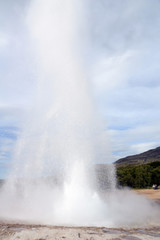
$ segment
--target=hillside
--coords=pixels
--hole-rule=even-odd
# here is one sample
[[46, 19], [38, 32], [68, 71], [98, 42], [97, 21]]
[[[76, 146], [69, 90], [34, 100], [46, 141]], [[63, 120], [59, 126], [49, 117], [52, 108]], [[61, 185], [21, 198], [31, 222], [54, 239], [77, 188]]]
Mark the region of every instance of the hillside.
[[128, 156], [124, 158], [122, 158], [116, 161], [115, 163], [117, 167], [131, 165], [137, 165], [146, 164], [148, 163], [160, 161], [160, 147], [157, 147], [157, 148], [149, 150], [150, 151], [143, 152], [143, 153], [130, 156]]

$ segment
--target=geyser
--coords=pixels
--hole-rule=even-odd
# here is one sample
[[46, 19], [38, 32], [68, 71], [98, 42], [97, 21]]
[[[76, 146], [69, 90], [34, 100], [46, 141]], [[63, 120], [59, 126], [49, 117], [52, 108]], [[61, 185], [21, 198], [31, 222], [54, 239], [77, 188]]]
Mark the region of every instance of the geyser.
[[15, 147], [10, 175], [9, 179], [1, 191], [0, 208], [1, 218], [23, 221], [27, 221], [39, 223], [57, 224], [111, 226], [127, 224], [134, 224], [150, 221], [155, 215], [155, 209], [149, 201], [139, 197], [126, 191], [123, 194], [115, 189], [116, 183], [115, 178], [114, 167], [110, 165], [105, 184], [108, 189], [105, 193], [97, 189], [95, 170], [93, 166], [97, 163], [111, 161], [111, 156], [107, 137], [104, 133], [103, 124], [96, 111], [92, 95], [90, 92], [91, 87], [86, 74], [83, 62], [85, 35], [87, 31], [83, 13], [84, 5], [84, 1], [72, 0], [67, 1], [57, 0], [33, 0], [29, 8], [26, 20], [30, 37], [30, 45], [33, 56], [37, 81], [37, 86], [36, 99], [33, 108], [28, 114], [21, 133]]

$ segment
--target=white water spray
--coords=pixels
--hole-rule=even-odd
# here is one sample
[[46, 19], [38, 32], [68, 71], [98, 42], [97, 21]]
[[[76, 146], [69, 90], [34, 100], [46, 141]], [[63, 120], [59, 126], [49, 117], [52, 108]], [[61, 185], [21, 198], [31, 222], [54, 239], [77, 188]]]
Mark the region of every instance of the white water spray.
[[[81, 35], [87, 31], [81, 27], [86, 21], [81, 22], [79, 17], [83, 17], [83, 11], [84, 3], [74, 0], [65, 1], [59, 0], [35, 0], [31, 3], [27, 17], [27, 21], [30, 37], [31, 35], [31, 46], [35, 61], [37, 80], [37, 89], [35, 105], [27, 118], [21, 135], [16, 146], [11, 174], [11, 178], [4, 187], [1, 199], [1, 216], [9, 219], [34, 222], [38, 223], [82, 225], [98, 225], [115, 226], [115, 224], [125, 224], [139, 206], [141, 200], [138, 196], [126, 194], [126, 199], [122, 200], [122, 195], [119, 193], [112, 193], [115, 188], [115, 175], [113, 166], [109, 169], [106, 183], [109, 190], [105, 196], [97, 192], [96, 179], [93, 168], [93, 164], [101, 162], [105, 163], [110, 160], [111, 155], [108, 150], [108, 141], [106, 137], [103, 133], [103, 128], [98, 119], [93, 100], [90, 91], [90, 85], [84, 70], [81, 57], [81, 38], [84, 39]], [[143, 208], [142, 214], [137, 217], [132, 217], [132, 223], [142, 222], [148, 215]], [[143, 203], [148, 209], [152, 209], [149, 201], [143, 199]], [[128, 208], [127, 199], [133, 202], [132, 210]], [[52, 176], [55, 176], [53, 181]]]

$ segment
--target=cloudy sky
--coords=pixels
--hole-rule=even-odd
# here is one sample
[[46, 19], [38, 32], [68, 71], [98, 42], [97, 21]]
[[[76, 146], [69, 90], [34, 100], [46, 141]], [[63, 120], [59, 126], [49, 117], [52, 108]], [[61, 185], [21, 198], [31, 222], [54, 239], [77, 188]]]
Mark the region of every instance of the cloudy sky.
[[97, 47], [101, 42], [101, 55], [97, 65], [97, 69], [93, 75], [98, 89], [99, 104], [104, 116], [107, 120], [112, 143], [113, 150], [116, 157], [119, 157], [131, 154], [139, 153], [154, 147], [159, 146], [160, 140], [160, 112], [159, 108], [160, 100], [160, 70], [159, 66], [160, 58], [160, 17], [159, 13], [160, 7], [160, 1], [140, 0], [141, 1], [116, 1], [103, 1], [103, 7], [98, 1], [95, 5], [95, 11], [97, 15], [95, 19], [93, 33], [93, 40]]
[[[85, 12], [87, 31], [87, 37], [86, 50], [84, 55], [88, 73], [93, 86], [93, 91], [96, 99], [100, 114], [103, 116], [106, 128], [105, 130], [109, 135], [113, 153], [115, 159], [125, 156], [142, 152], [160, 145], [160, 66], [160, 4], [160, 0], [121, 0], [117, 1], [109, 0], [88, 0]], [[26, 23], [26, 17], [29, 1], [15, 0], [16, 1], [8, 0], [4, 1], [0, 1], [0, 178], [5, 177], [9, 165], [11, 160], [11, 153], [15, 142], [19, 135], [26, 111], [31, 107], [34, 100], [35, 86], [35, 79], [34, 64], [32, 61]]]

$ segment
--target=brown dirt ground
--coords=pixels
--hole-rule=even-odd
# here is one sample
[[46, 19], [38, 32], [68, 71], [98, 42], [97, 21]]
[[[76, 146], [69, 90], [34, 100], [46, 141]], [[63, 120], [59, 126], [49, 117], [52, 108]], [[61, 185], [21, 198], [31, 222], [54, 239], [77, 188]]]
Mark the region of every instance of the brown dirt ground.
[[155, 190], [153, 189], [140, 189], [138, 190], [134, 190], [139, 194], [140, 194], [144, 195], [149, 198], [156, 201], [160, 202], [160, 189]]

